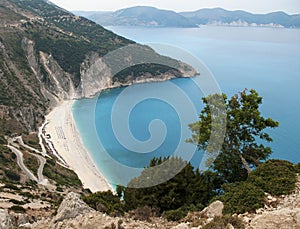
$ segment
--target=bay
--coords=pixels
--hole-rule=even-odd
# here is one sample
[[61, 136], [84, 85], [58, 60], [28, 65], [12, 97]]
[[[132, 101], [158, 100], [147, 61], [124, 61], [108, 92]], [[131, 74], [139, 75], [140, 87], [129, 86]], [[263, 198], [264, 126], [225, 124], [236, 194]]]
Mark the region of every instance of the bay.
[[[293, 29], [234, 27], [203, 27], [194, 29], [117, 27], [109, 27], [116, 33], [143, 44], [149, 44], [160, 53], [170, 55], [176, 58], [180, 58], [171, 49], [167, 51], [157, 44], [167, 44], [183, 50], [203, 61], [213, 74], [220, 87], [221, 91], [231, 96], [245, 89], [256, 89], [263, 98], [262, 114], [267, 117], [271, 117], [280, 122], [280, 127], [269, 131], [274, 140], [270, 145], [274, 152], [271, 157], [288, 160], [298, 164], [300, 160], [300, 122], [298, 121], [300, 109], [299, 95], [300, 83], [300, 30]], [[107, 90], [93, 99], [78, 100], [73, 107], [73, 113], [76, 124], [85, 145], [99, 169], [108, 179], [113, 184], [117, 183], [122, 175], [117, 172], [112, 160], [128, 167], [141, 168], [145, 167], [153, 156], [167, 156], [172, 154], [176, 149], [182, 129], [180, 125], [181, 118], [176, 109], [166, 102], [153, 98], [139, 102], [131, 111], [128, 122], [129, 128], [133, 137], [138, 141], [147, 142], [155, 134], [160, 137], [164, 137], [160, 128], [150, 131], [149, 126], [153, 120], [160, 120], [164, 123], [167, 135], [163, 144], [155, 143], [155, 150], [147, 153], [138, 153], [128, 149], [136, 146], [125, 146], [119, 143], [111, 123], [111, 116], [116, 101], [125, 88]], [[191, 79], [176, 79], [171, 82], [183, 91], [195, 106], [196, 112], [199, 113], [202, 107], [201, 98], [203, 94]], [[154, 83], [154, 88], [159, 88], [163, 96], [178, 96], [177, 91], [167, 90], [168, 86], [167, 82]], [[127, 100], [129, 101], [133, 99], [148, 88], [150, 84], [142, 84], [136, 87], [135, 94]], [[201, 152], [196, 152], [191, 162], [198, 167], [202, 157]], [[117, 112], [122, 119], [122, 108]], [[91, 132], [91, 126], [95, 126], [95, 131]], [[185, 134], [184, 138], [190, 138], [190, 134]], [[189, 143], [183, 146], [189, 149]], [[93, 124], [86, 126], [88, 122]], [[98, 140], [98, 145], [94, 142]]]

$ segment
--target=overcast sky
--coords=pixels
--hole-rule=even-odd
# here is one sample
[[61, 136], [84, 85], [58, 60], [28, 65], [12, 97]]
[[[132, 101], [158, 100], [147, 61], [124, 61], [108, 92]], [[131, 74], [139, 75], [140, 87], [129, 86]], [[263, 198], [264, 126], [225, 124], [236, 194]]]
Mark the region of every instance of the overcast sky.
[[50, 0], [54, 3], [68, 10], [78, 10], [101, 11], [114, 11], [123, 8], [140, 5], [141, 6], [153, 6], [158, 8], [172, 10], [177, 11], [193, 11], [202, 8], [207, 8], [220, 7], [231, 10], [235, 10], [239, 9], [244, 10], [251, 12], [258, 13], [266, 13], [276, 11], [284, 11], [288, 13], [293, 14], [300, 13], [300, 0]]

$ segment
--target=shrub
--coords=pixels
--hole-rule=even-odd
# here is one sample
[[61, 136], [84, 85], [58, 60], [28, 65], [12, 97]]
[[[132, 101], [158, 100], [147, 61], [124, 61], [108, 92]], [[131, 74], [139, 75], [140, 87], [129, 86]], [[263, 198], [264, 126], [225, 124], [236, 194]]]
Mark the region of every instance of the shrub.
[[24, 208], [18, 205], [14, 205], [16, 206], [13, 206], [9, 209], [17, 213], [25, 213], [26, 211]]
[[20, 189], [16, 186], [10, 183], [6, 183], [5, 186], [5, 188], [13, 190], [20, 191]]
[[82, 198], [84, 202], [85, 202], [91, 207], [98, 211], [104, 212], [111, 215], [123, 215], [124, 211], [124, 206], [121, 202], [118, 196], [114, 195], [111, 191], [107, 191], [105, 192], [99, 192], [93, 193], [87, 196], [83, 196]]
[[131, 216], [134, 220], [149, 221], [150, 221], [150, 218], [156, 215], [155, 210], [152, 208], [148, 206], [142, 206], [144, 207], [140, 207], [130, 212], [130, 218]]
[[2, 145], [6, 144], [7, 144], [7, 143], [6, 139], [2, 136], [0, 134], [0, 144], [4, 144]]
[[17, 205], [22, 205], [26, 204], [26, 202], [13, 199], [10, 199], [10, 202]]
[[252, 211], [256, 209], [260, 208], [264, 206], [264, 192], [262, 189], [251, 183], [246, 181], [247, 182], [241, 182], [232, 184], [228, 184], [223, 186], [225, 192], [223, 196], [220, 197], [220, 199], [224, 204], [224, 208], [223, 212], [227, 214], [239, 213], [243, 213], [248, 211]]
[[296, 177], [296, 172], [295, 168], [293, 164], [287, 161], [279, 160], [270, 160], [265, 163], [257, 167], [249, 176], [248, 180], [254, 184], [260, 187], [266, 192], [272, 195], [277, 195], [288, 194], [295, 189]]
[[188, 211], [181, 208], [174, 210], [170, 210], [163, 213], [163, 217], [167, 219], [169, 221], [178, 221], [185, 217], [187, 215]]
[[75, 172], [69, 169], [63, 167], [56, 163], [55, 160], [51, 159], [47, 159], [47, 163], [46, 163], [43, 171], [43, 175], [47, 177], [52, 180], [54, 180], [57, 184], [58, 185], [62, 186], [75, 187], [82, 187], [82, 184], [80, 180]]
[[13, 181], [19, 181], [20, 179], [20, 175], [11, 170], [5, 170], [5, 176], [9, 179]]
[[245, 227], [241, 219], [237, 218], [230, 215], [226, 215], [221, 217], [216, 217], [208, 224], [203, 227], [203, 229], [226, 229], [228, 228], [228, 224], [230, 224], [236, 229], [244, 229]]
[[61, 192], [65, 191], [59, 186], [57, 186], [56, 189], [56, 191]]

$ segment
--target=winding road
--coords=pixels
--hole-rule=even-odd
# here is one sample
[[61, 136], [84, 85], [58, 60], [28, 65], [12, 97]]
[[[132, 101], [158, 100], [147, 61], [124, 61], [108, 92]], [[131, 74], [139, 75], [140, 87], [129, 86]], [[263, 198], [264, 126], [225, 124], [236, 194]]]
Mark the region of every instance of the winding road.
[[[17, 163], [22, 170], [30, 179], [39, 183], [39, 184], [46, 185], [48, 184], [48, 180], [44, 178], [43, 173], [44, 168], [46, 161], [47, 160], [43, 157], [44, 156], [47, 156], [45, 147], [44, 146], [41, 139], [41, 137], [39, 134], [39, 142], [41, 146], [42, 150], [42, 152], [32, 147], [25, 144], [22, 138], [22, 136], [17, 137], [8, 140], [8, 144], [7, 146], [12, 152], [16, 154], [17, 158]], [[18, 149], [16, 148], [20, 147], [16, 144], [16, 142], [20, 145], [29, 150], [34, 152], [36, 153], [28, 153], [31, 155], [35, 157], [39, 160], [39, 166], [37, 174], [38, 178], [26, 167], [23, 161], [23, 153]], [[42, 154], [42, 156], [37, 154]]]
[[38, 182], [38, 180], [34, 174], [24, 165], [23, 158], [23, 153], [13, 146], [9, 145], [6, 146], [17, 156], [17, 163], [24, 173], [32, 180]]

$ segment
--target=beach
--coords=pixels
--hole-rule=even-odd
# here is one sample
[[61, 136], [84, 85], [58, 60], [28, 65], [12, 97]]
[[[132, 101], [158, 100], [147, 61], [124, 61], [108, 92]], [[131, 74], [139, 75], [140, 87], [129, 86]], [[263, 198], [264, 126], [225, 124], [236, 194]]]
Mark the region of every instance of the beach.
[[55, 149], [59, 155], [66, 163], [70, 169], [74, 171], [82, 182], [84, 187], [89, 189], [93, 192], [102, 191], [113, 190], [111, 186], [106, 179], [97, 168], [92, 159], [89, 153], [84, 146], [72, 115], [72, 106], [74, 102], [72, 99], [68, 101], [63, 101], [60, 105], [56, 107], [46, 116], [47, 124], [45, 128], [46, 135], [50, 134], [50, 139], [52, 142]]

